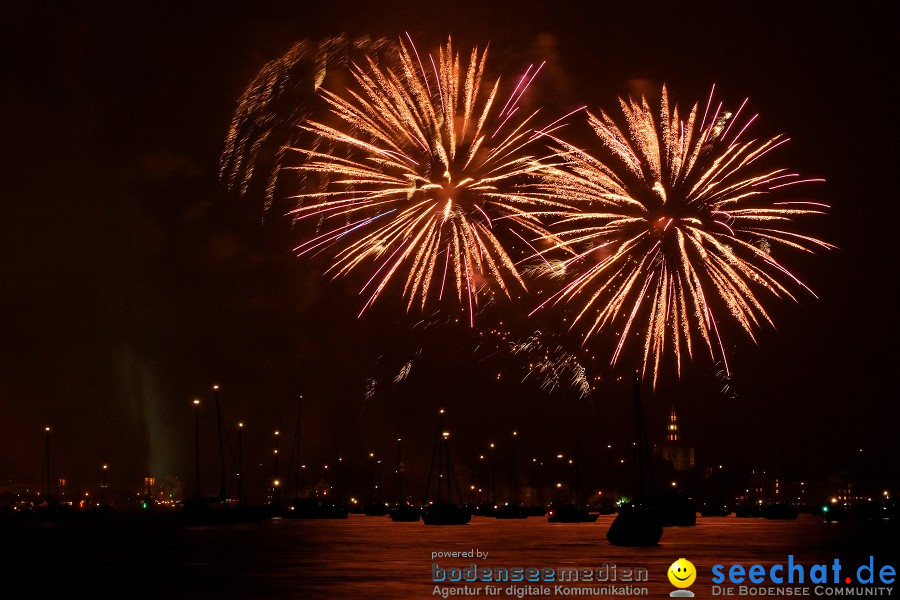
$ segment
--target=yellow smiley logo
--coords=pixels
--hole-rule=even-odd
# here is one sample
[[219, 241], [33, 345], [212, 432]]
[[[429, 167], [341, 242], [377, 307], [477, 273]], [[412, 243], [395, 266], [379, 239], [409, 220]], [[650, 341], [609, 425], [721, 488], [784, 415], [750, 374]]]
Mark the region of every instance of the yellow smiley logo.
[[693, 584], [697, 576], [697, 572], [693, 564], [689, 561], [683, 558], [678, 558], [669, 568], [667, 573], [670, 583], [677, 588], [687, 588]]

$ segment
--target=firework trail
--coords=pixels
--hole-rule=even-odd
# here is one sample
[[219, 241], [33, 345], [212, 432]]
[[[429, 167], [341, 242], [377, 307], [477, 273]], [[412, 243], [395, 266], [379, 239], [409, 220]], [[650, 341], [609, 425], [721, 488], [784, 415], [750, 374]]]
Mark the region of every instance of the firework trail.
[[497, 379], [501, 379], [501, 372], [511, 368], [522, 371], [521, 383], [534, 379], [541, 390], [551, 393], [558, 389], [570, 389], [575, 391], [581, 399], [588, 397], [594, 389], [588, 370], [583, 361], [564, 347], [554, 335], [537, 330], [525, 337], [517, 337], [501, 325], [479, 331], [481, 341], [475, 349], [475, 355], [482, 354], [481, 363], [499, 357], [503, 365], [497, 375]]
[[372, 400], [374, 397], [377, 390], [378, 384], [377, 380], [373, 378], [367, 378], [365, 382], [364, 398], [367, 400]]
[[[529, 66], [508, 94], [501, 96], [501, 81], [487, 82], [486, 51], [472, 50], [466, 63], [448, 41], [435, 55], [420, 54], [410, 40], [397, 43], [395, 60], [370, 59], [350, 67], [350, 85], [336, 91], [320, 91], [331, 112], [328, 119], [309, 120], [300, 127], [330, 146], [327, 151], [316, 145], [290, 148], [303, 158], [294, 169], [319, 182], [295, 195], [294, 219], [315, 221], [318, 231], [295, 249], [299, 256], [331, 251], [328, 273], [337, 278], [359, 268], [371, 274], [359, 293], [368, 295], [361, 315], [395, 279], [401, 282], [408, 312], [416, 302], [425, 310], [430, 298], [453, 294], [472, 325], [479, 305], [498, 292], [511, 298], [515, 286], [525, 289], [525, 283], [507, 249], [507, 239], [515, 243], [528, 237], [553, 238], [532, 213], [537, 207], [559, 208], [552, 198], [528, 191], [537, 173], [547, 166], [532, 153], [540, 148], [534, 122], [538, 111], [527, 113], [520, 101], [542, 66]], [[540, 131], [550, 132], [556, 121]]]
[[820, 239], [795, 231], [798, 217], [823, 214], [828, 207], [818, 202], [781, 199], [794, 186], [823, 180], [803, 178], [788, 169], [762, 167], [771, 153], [786, 143], [789, 138], [749, 139], [748, 129], [757, 117], [742, 118], [746, 100], [733, 115], [713, 100], [714, 88], [704, 110], [695, 105], [686, 115], [680, 114], [663, 87], [658, 112], [644, 99], [620, 100], [624, 127], [606, 113], [588, 114], [588, 121], [605, 149], [603, 159], [548, 134], [566, 164], [544, 171], [542, 185], [547, 196], [566, 201], [569, 210], [539, 214], [554, 221], [552, 228], [558, 238], [549, 251], [565, 250], [565, 260], [543, 266], [546, 273], [565, 273], [565, 285], [531, 313], [547, 305], [564, 304], [577, 308], [571, 327], [581, 326], [585, 343], [596, 333], [617, 327], [618, 341], [610, 362], [614, 366], [628, 344], [637, 339], [641, 345], [643, 370], [656, 383], [663, 355], [673, 354], [679, 377], [683, 361], [703, 348], [729, 372], [718, 323], [726, 315], [755, 341], [754, 330], [772, 321], [763, 304], [764, 297], [796, 299], [789, 287], [812, 291], [775, 258], [775, 252], [785, 249], [807, 252], [834, 247]]
[[530, 377], [538, 378], [540, 389], [551, 392], [563, 385], [568, 385], [579, 393], [579, 397], [584, 398], [590, 394], [592, 388], [587, 376], [587, 370], [575, 355], [567, 351], [560, 345], [547, 344], [543, 341], [543, 337], [540, 331], [535, 331], [532, 335], [524, 339], [509, 343], [509, 351], [512, 356], [526, 356], [526, 373], [523, 378], [523, 382]]
[[413, 364], [413, 359], [409, 359], [401, 368], [397, 375], [393, 379], [393, 383], [399, 383], [405, 380], [408, 376], [411, 371]]
[[231, 190], [235, 190], [242, 196], [246, 195], [255, 177], [265, 179], [264, 203], [267, 210], [272, 207], [281, 166], [284, 158], [283, 148], [299, 142], [297, 125], [322, 108], [318, 92], [328, 75], [345, 69], [350, 60], [385, 50], [391, 45], [386, 39], [363, 36], [351, 39], [344, 34], [316, 41], [306, 40], [297, 43], [282, 56], [264, 65], [242, 94], [231, 122], [220, 161], [220, 177]]

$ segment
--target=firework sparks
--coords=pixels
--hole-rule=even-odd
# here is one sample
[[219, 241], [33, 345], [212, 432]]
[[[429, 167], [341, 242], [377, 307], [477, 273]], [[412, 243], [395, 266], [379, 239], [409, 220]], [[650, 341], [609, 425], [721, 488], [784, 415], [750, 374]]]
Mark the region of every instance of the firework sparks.
[[568, 258], [552, 269], [566, 273], [566, 284], [534, 311], [549, 304], [563, 303], [578, 307], [572, 325], [584, 327], [585, 339], [616, 326], [619, 338], [610, 362], [615, 365], [631, 339], [640, 340], [644, 374], [651, 373], [655, 385], [663, 355], [672, 353], [679, 377], [683, 361], [702, 347], [729, 372], [719, 330], [719, 317], [726, 314], [752, 338], [761, 324], [773, 322], [762, 302], [765, 295], [796, 300], [789, 287], [812, 291], [774, 257], [777, 250], [788, 249], [807, 252], [834, 247], [818, 238], [795, 232], [796, 218], [824, 213], [827, 206], [817, 202], [779, 200], [787, 187], [823, 180], [803, 178], [786, 168], [762, 168], [763, 159], [789, 140], [781, 136], [760, 140], [744, 138], [756, 117], [740, 118], [747, 101], [733, 114], [714, 103], [712, 92], [703, 111], [695, 104], [686, 116], [679, 113], [663, 86], [659, 111], [655, 112], [646, 100], [620, 100], [625, 128], [604, 112], [588, 115], [588, 121], [612, 160], [601, 159], [584, 150], [551, 136], [566, 164], [545, 171], [542, 184], [548, 196], [564, 199], [570, 209], [540, 214], [556, 219], [554, 249], [566, 248]]
[[[264, 179], [264, 205], [267, 210], [272, 207], [283, 157], [283, 148], [298, 143], [298, 124], [309, 117], [320, 104], [318, 91], [329, 74], [345, 69], [350, 59], [385, 50], [390, 44], [386, 39], [361, 36], [352, 39], [343, 34], [316, 41], [304, 40], [295, 44], [282, 56], [264, 65], [242, 94], [231, 122], [220, 161], [220, 176], [230, 190], [236, 190], [242, 197], [248, 193], [254, 178]], [[270, 154], [276, 155], [271, 165], [267, 165], [266, 157]], [[259, 169], [261, 165], [272, 167]]]
[[411, 41], [397, 44], [396, 59], [382, 64], [371, 58], [364, 64], [350, 66], [352, 85], [338, 92], [323, 90], [321, 94], [331, 111], [331, 120], [309, 120], [301, 127], [332, 147], [327, 152], [312, 146], [291, 148], [304, 158], [295, 168], [309, 178], [319, 178], [319, 185], [296, 195], [295, 219], [316, 221], [320, 232], [295, 248], [299, 256], [334, 248], [329, 274], [337, 278], [365, 265], [372, 274], [359, 292], [368, 296], [360, 314], [370, 306], [393, 280], [401, 280], [408, 311], [417, 302], [424, 309], [430, 298], [454, 293], [472, 325], [479, 303], [497, 291], [511, 298], [511, 286], [526, 286], [502, 239], [510, 230], [543, 237], [551, 235], [531, 213], [538, 206], [558, 206], [551, 198], [527, 191], [524, 183], [546, 166], [528, 151], [538, 137], [531, 125], [538, 111], [525, 115], [520, 101], [542, 66], [528, 68], [506, 100], [500, 98], [501, 81], [486, 83], [486, 51], [473, 50], [466, 65], [449, 41], [436, 55], [420, 55]]
[[367, 378], [365, 383], [364, 398], [367, 400], [372, 400], [374, 397], [377, 390], [378, 384], [377, 380], [372, 378]]
[[399, 383], [405, 380], [408, 376], [411, 371], [413, 363], [413, 359], [410, 359], [403, 365], [393, 380], [394, 383]]
[[582, 399], [590, 394], [592, 388], [587, 376], [587, 370], [577, 357], [569, 352], [559, 345], [548, 345], [543, 342], [541, 331], [535, 331], [532, 335], [526, 338], [509, 344], [509, 351], [512, 356], [522, 355], [527, 357], [526, 372], [522, 382], [533, 376], [539, 379], [541, 389], [551, 392], [562, 385], [567, 384], [577, 391]]
[[[556, 337], [538, 330], [524, 337], [516, 338], [502, 326], [480, 331], [481, 341], [474, 353], [484, 353], [482, 362], [500, 356], [503, 364], [501, 371], [511, 367], [522, 372], [521, 382], [535, 381], [541, 390], [551, 393], [558, 389], [569, 389], [575, 391], [581, 399], [588, 397], [594, 389], [587, 368], [582, 360], [564, 347]], [[502, 380], [502, 373], [498, 371], [496, 378]], [[587, 359], [593, 358], [587, 353]], [[595, 377], [594, 381], [599, 381], [599, 377]]]
[[534, 263], [524, 266], [521, 270], [522, 275], [527, 279], [547, 279], [556, 280], [565, 279], [567, 275], [566, 270], [566, 260], [553, 259]]

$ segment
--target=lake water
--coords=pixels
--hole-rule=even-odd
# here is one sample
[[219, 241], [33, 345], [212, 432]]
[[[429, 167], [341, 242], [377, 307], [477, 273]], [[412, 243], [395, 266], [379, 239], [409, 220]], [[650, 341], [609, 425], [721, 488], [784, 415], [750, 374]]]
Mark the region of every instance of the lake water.
[[[649, 581], [629, 584], [646, 588], [648, 597], [665, 597], [673, 589], [666, 577], [668, 566], [682, 556], [693, 562], [700, 575], [692, 588], [698, 598], [710, 598], [712, 565], [787, 563], [789, 553], [802, 565], [832, 564], [836, 557], [847, 570], [860, 566], [873, 554], [876, 568], [884, 564], [899, 566], [897, 524], [887, 521], [827, 524], [807, 514], [794, 521], [770, 521], [761, 519], [699, 518], [696, 527], [666, 528], [659, 546], [651, 548], [626, 548], [610, 546], [604, 536], [613, 516], [603, 516], [594, 524], [551, 524], [544, 518], [510, 521], [476, 517], [466, 526], [429, 527], [419, 523], [393, 523], [386, 517], [351, 516], [347, 521], [274, 520], [250, 525], [179, 527], [161, 519], [99, 524], [39, 524], [2, 530], [0, 598], [86, 597], [90, 598], [355, 599], [433, 598], [432, 563], [445, 567], [464, 567], [473, 562], [485, 567], [592, 568], [607, 566], [648, 569]], [[486, 559], [450, 558], [432, 559], [432, 552], [474, 550], [488, 554]], [[485, 598], [487, 584], [478, 582], [467, 585]], [[561, 597], [552, 593], [528, 597]]]

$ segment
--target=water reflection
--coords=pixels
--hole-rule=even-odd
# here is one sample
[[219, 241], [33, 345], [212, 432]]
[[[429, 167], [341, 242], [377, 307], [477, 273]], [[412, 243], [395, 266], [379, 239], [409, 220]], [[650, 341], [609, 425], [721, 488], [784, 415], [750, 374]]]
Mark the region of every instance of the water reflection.
[[[464, 566], [474, 560], [487, 567], [596, 568], [608, 564], [649, 569], [649, 596], [666, 597], [671, 589], [665, 574], [668, 567], [678, 557], [688, 557], [700, 572], [695, 588], [708, 597], [711, 566], [718, 563], [772, 564], [785, 561], [791, 553], [799, 563], [831, 562], [836, 556], [847, 562], [871, 553], [884, 554], [897, 533], [877, 523], [867, 526], [823, 523], [819, 518], [803, 515], [795, 521], [769, 521], [761, 519], [699, 518], [697, 527], [667, 528], [659, 546], [651, 548], [625, 548], [610, 546], [604, 535], [614, 516], [603, 516], [595, 524], [554, 524], [538, 517], [515, 522], [476, 517], [465, 527], [426, 527], [419, 523], [394, 523], [385, 518], [353, 516], [345, 523], [314, 521], [269, 523], [263, 536], [247, 530], [248, 544], [240, 544], [241, 554], [219, 557], [235, 566], [254, 565], [247, 571], [254, 582], [254, 597], [351, 598], [432, 598], [431, 566], [434, 561], [442, 566]], [[432, 551], [466, 551], [474, 549], [489, 553], [485, 560], [462, 558], [432, 560]], [[192, 531], [198, 549], [214, 544], [223, 532]], [[223, 573], [230, 571], [225, 564], [218, 564]]]
[[[195, 527], [112, 525], [106, 527], [42, 526], [20, 531], [5, 531], [0, 557], [4, 570], [4, 597], [41, 597], [243, 599], [366, 599], [432, 598], [431, 565], [436, 561], [443, 567], [462, 567], [474, 560], [485, 567], [598, 568], [605, 564], [649, 569], [648, 597], [667, 597], [671, 588], [665, 572], [674, 559], [686, 557], [700, 572], [693, 588], [698, 597], [709, 597], [711, 567], [716, 563], [771, 564], [786, 562], [788, 554], [793, 554], [796, 562], [808, 565], [839, 560], [847, 566], [857, 566], [874, 553], [877, 563], [899, 565], [897, 523], [878, 521], [827, 524], [807, 514], [789, 522], [729, 517], [698, 519], [695, 527], [667, 528], [659, 546], [651, 548], [611, 547], [604, 536], [614, 516], [603, 516], [594, 524], [549, 523], [545, 517], [509, 521], [475, 516], [469, 525], [444, 527], [392, 522], [389, 518], [352, 515], [346, 520], [277, 520], [245, 525]], [[474, 550], [489, 554], [485, 560], [462, 558], [432, 560], [432, 552]]]

